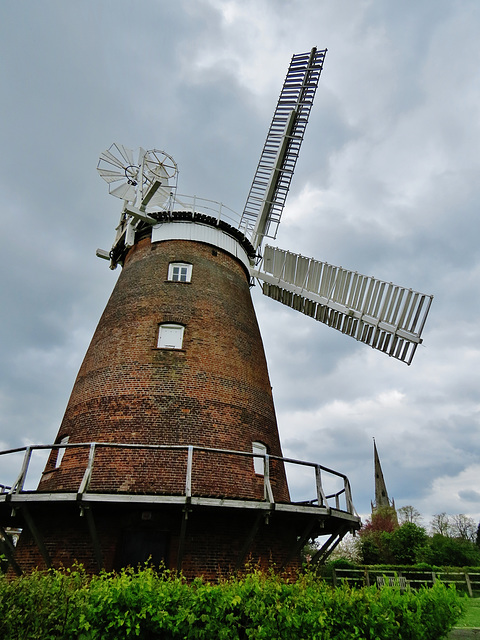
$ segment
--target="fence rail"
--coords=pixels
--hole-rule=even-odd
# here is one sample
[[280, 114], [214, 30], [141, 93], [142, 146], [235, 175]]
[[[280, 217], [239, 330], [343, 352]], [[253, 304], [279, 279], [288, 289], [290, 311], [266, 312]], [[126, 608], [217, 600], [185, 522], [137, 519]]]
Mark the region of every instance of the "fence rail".
[[[197, 452], [205, 452], [218, 456], [218, 463], [225, 473], [234, 473], [233, 469], [226, 466], [233, 456], [254, 459], [263, 458], [264, 499], [271, 503], [275, 502], [270, 479], [271, 461], [278, 461], [286, 465], [293, 465], [297, 467], [309, 468], [313, 471], [312, 491], [315, 497], [310, 500], [293, 502], [293, 504], [308, 506], [316, 506], [343, 511], [358, 517], [353, 503], [350, 485], [347, 476], [322, 465], [315, 463], [265, 454], [212, 448], [193, 445], [158, 445], [91, 442], [87, 443], [62, 443], [43, 445], [36, 445], [0, 451], [0, 457], [23, 453], [23, 458], [20, 470], [14, 482], [9, 486], [0, 484], [0, 494], [17, 494], [26, 492], [25, 487], [29, 470], [31, 469], [32, 454], [36, 451], [42, 451], [82, 449], [89, 454], [76, 492], [80, 495], [88, 492], [94, 469], [97, 452], [102, 449], [130, 450], [142, 450], [148, 452], [172, 451], [187, 457], [183, 487], [184, 497], [192, 497], [192, 483], [199, 470], [195, 465]], [[328, 476], [339, 488], [328, 494], [324, 487], [324, 476]], [[222, 457], [225, 462], [222, 466]]]
[[437, 581], [447, 584], [455, 585], [459, 590], [466, 591], [470, 597], [480, 595], [480, 573], [460, 570], [456, 571], [430, 571], [398, 569], [385, 570], [368, 568], [356, 569], [345, 569], [335, 568], [332, 577], [334, 586], [344, 581], [353, 586], [368, 586], [376, 584], [379, 588], [385, 585], [398, 586], [401, 590], [409, 588], [417, 589], [423, 586], [430, 587]]

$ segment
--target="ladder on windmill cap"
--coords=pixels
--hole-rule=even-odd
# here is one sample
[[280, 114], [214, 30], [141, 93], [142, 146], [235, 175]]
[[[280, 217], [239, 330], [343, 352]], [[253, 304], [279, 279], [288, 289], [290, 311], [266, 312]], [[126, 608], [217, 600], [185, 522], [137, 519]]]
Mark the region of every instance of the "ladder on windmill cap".
[[240, 224], [252, 232], [252, 243], [256, 249], [265, 236], [275, 238], [298, 157], [327, 50], [318, 51], [314, 47], [310, 53], [293, 55], [287, 74], [273, 117], [248, 196]]

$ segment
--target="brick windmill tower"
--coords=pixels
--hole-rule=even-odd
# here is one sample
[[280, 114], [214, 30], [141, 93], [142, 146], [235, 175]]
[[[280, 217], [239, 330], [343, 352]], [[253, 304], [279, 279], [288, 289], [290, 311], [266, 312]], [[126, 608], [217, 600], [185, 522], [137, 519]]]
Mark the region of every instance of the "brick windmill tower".
[[[283, 459], [263, 346], [250, 295], [254, 278], [261, 282], [264, 294], [410, 364], [430, 305], [431, 297], [263, 244], [265, 236], [275, 238], [327, 50], [293, 55], [242, 216], [219, 204], [179, 195], [176, 188], [177, 167], [172, 157], [156, 149], [135, 153], [116, 143], [100, 156], [98, 173], [109, 183], [110, 193], [124, 201], [113, 249], [96, 253], [123, 269], [98, 325], [79, 372], [58, 435], [45, 468], [36, 492], [23, 490], [32, 448], [28, 449], [18, 480], [0, 496], [0, 514], [4, 525], [24, 527], [17, 550], [5, 547], [18, 571], [33, 566], [81, 561], [91, 570], [110, 569], [149, 560], [182, 570], [187, 576], [216, 574], [242, 565], [248, 557], [265, 565], [272, 561], [278, 566], [297, 567], [304, 542], [324, 534], [326, 539], [315, 559], [323, 560], [348, 531], [359, 527], [347, 477], [317, 463]], [[285, 471], [293, 466], [311, 471], [312, 498], [301, 502], [291, 502]]]

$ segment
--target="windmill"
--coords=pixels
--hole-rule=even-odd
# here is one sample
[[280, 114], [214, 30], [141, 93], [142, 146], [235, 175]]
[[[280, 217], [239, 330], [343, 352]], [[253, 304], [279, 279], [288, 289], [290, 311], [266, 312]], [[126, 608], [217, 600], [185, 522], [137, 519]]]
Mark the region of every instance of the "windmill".
[[[275, 111], [238, 227], [251, 242], [256, 252], [255, 260], [250, 262], [250, 275], [262, 284], [263, 294], [336, 329], [366, 344], [410, 365], [418, 345], [422, 342], [421, 336], [433, 297], [350, 270], [267, 245], [262, 252], [262, 244], [266, 238], [276, 238], [277, 233], [321, 73], [326, 52], [313, 49], [310, 53], [293, 56]], [[153, 181], [142, 168], [146, 158], [163, 156], [171, 161], [167, 166], [159, 161], [157, 170], [167, 175], [167, 169], [174, 168], [170, 176], [177, 175], [176, 166], [172, 158], [163, 152], [141, 150], [134, 179], [130, 175], [133, 163], [131, 151], [115, 144], [100, 156], [98, 167], [99, 175], [108, 182], [120, 181], [120, 185], [109, 192], [125, 200], [124, 215], [130, 227], [142, 221], [153, 225], [157, 224], [158, 214], [150, 217], [143, 212], [148, 208], [157, 211], [158, 199], [150, 200]], [[138, 183], [138, 173], [144, 177], [135, 191], [132, 185]], [[118, 238], [112, 250], [114, 257], [118, 252]], [[162, 198], [166, 201], [167, 189], [162, 187]], [[99, 251], [99, 256], [111, 258], [109, 254]], [[185, 209], [185, 202], [180, 202], [181, 208]], [[130, 247], [127, 233], [126, 245]], [[171, 203], [164, 208], [171, 209]]]
[[[262, 283], [262, 293], [409, 364], [419, 342], [432, 297], [263, 244], [265, 240], [276, 236], [327, 50], [313, 50], [292, 58], [242, 216], [222, 204], [178, 193], [176, 161], [164, 151], [141, 149], [136, 153], [117, 143], [101, 154], [97, 168], [112, 194], [124, 202], [111, 251], [97, 250], [97, 255], [123, 268], [83, 361], [54, 444], [28, 448], [18, 477], [0, 498], [0, 515], [14, 512], [4, 524], [25, 527], [15, 554], [8, 548], [13, 567], [81, 561], [92, 570], [150, 561], [182, 570], [187, 576], [208, 575], [241, 566], [249, 556], [266, 565], [271, 559], [280, 567], [298, 567], [300, 550], [310, 538], [327, 537], [314, 560], [323, 561], [347, 532], [360, 528], [346, 475], [316, 463], [283, 458], [263, 345], [249, 292], [254, 278]], [[313, 498], [291, 501], [286, 475], [292, 468], [310, 473]], [[38, 447], [51, 451], [36, 492], [24, 491], [30, 458]]]

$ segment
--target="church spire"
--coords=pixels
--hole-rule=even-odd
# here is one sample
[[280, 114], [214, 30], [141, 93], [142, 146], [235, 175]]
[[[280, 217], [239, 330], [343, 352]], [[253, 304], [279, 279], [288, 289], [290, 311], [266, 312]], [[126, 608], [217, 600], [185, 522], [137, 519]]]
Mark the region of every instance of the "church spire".
[[378, 453], [374, 438], [374, 462], [375, 484], [375, 502], [372, 506], [372, 511], [385, 507], [394, 507], [394, 502], [389, 499], [387, 490]]

